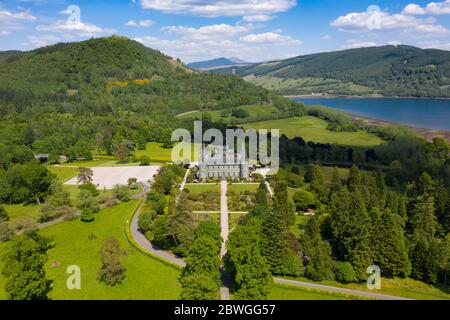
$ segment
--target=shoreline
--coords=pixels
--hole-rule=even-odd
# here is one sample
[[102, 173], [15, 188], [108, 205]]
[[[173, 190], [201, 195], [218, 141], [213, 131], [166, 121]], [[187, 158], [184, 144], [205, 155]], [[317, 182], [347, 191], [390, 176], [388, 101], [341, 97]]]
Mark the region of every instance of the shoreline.
[[429, 97], [407, 97], [393, 96], [371, 95], [343, 95], [323, 94], [311, 94], [307, 95], [284, 95], [284, 97], [292, 99], [311, 99], [315, 98], [330, 99], [334, 99], [338, 98], [343, 99], [411, 99], [432, 100], [450, 100], [450, 98], [442, 97], [435, 98]]

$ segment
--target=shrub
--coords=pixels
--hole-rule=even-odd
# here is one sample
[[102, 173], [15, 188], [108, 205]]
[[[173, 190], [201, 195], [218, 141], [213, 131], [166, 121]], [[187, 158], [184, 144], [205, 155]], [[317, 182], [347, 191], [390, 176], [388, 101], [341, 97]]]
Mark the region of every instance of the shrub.
[[89, 191], [93, 197], [97, 197], [99, 194], [99, 192], [96, 186], [92, 183], [85, 183], [79, 186], [80, 190], [82, 190]]
[[93, 216], [93, 211], [90, 209], [87, 208], [83, 210], [83, 212], [80, 217], [81, 221], [84, 222], [89, 223], [94, 221], [95, 219], [94, 214]]
[[314, 195], [314, 194], [305, 190], [300, 190], [293, 195], [293, 200], [295, 204], [297, 212], [298, 211], [304, 212], [311, 208], [314, 208], [316, 204], [316, 199]]
[[126, 186], [120, 185], [116, 185], [113, 190], [113, 194], [115, 198], [123, 202], [126, 202], [130, 200], [130, 189]]
[[139, 160], [140, 166], [149, 166], [151, 161], [151, 159], [147, 156], [146, 155], [142, 156]]
[[349, 262], [339, 262], [336, 264], [335, 271], [335, 279], [340, 282], [343, 283], [348, 283], [357, 282], [357, 277], [353, 267]]
[[0, 242], [5, 242], [10, 240], [14, 235], [14, 234], [13, 230], [11, 230], [8, 223], [6, 222], [2, 222], [4, 223], [0, 223]]
[[140, 214], [138, 220], [138, 226], [142, 233], [144, 233], [144, 234], [150, 230], [152, 225], [154, 215], [153, 215], [149, 212], [144, 212]]

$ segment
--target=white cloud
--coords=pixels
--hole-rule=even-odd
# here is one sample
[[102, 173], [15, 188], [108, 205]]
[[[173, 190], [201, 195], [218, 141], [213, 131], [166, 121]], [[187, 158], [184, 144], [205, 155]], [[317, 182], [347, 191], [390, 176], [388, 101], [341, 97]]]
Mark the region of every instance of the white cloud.
[[424, 7], [424, 8], [419, 5], [413, 3], [406, 6], [403, 11], [404, 14], [415, 15], [423, 15], [427, 14], [432, 15], [439, 15], [450, 14], [450, 0], [446, 0], [442, 2], [432, 2], [428, 3], [426, 7]]
[[417, 15], [422, 15], [426, 14], [426, 10], [420, 6], [416, 4], [409, 4], [403, 9], [402, 13], [404, 14]]
[[252, 25], [240, 25], [218, 24], [210, 25], [197, 28], [182, 26], [171, 26], [163, 27], [162, 30], [172, 34], [177, 34], [182, 36], [188, 39], [204, 41], [211, 40], [227, 39], [232, 38], [238, 35], [248, 32], [252, 29]]
[[47, 35], [32, 36], [34, 35], [27, 36], [27, 41], [23, 43], [22, 44], [22, 45], [35, 48], [47, 46], [58, 42], [61, 40], [59, 38], [53, 35], [49, 35], [45, 34]]
[[58, 21], [50, 25], [40, 25], [36, 27], [36, 30], [46, 32], [71, 33], [81, 36], [86, 37], [104, 34], [110, 34], [114, 32], [113, 30], [105, 29], [95, 25], [87, 23], [79, 22]]
[[271, 15], [280, 12], [284, 12], [296, 6], [296, 0], [195, 0], [140, 0], [142, 8], [156, 10], [168, 13], [189, 14], [207, 17], [232, 16], [244, 16]]
[[240, 40], [247, 43], [272, 44], [278, 43], [285, 44], [294, 44], [298, 45], [302, 44], [301, 41], [292, 38], [278, 33], [270, 32], [265, 33], [255, 34], [250, 34], [240, 38]]
[[[372, 9], [365, 12], [358, 12], [350, 13], [344, 16], [339, 17], [331, 23], [331, 26], [338, 28], [341, 31], [353, 33], [365, 32], [404, 31], [416, 35], [440, 35], [448, 33], [448, 29], [440, 25], [436, 24], [436, 20], [433, 18], [418, 18], [412, 15], [404, 14], [391, 14], [387, 11], [375, 10]], [[414, 10], [410, 6], [409, 11]]]
[[322, 36], [321, 39], [324, 40], [328, 40], [332, 39], [332, 36], [327, 34], [327, 35]]
[[419, 45], [423, 48], [432, 48], [446, 50], [450, 50], [450, 42], [448, 41], [440, 41], [434, 40], [436, 41], [424, 41], [419, 43]]
[[371, 41], [360, 41], [352, 39], [351, 40], [347, 40], [347, 42], [341, 46], [341, 49], [350, 49], [368, 47], [374, 47], [380, 45], [375, 42]]
[[266, 15], [253, 15], [249, 16], [244, 16], [243, 19], [244, 21], [251, 22], [264, 22], [272, 20], [276, 18], [276, 16]]
[[10, 34], [12, 32], [4, 30], [0, 30], [0, 36], [5, 36]]
[[144, 28], [149, 27], [155, 24], [155, 22], [151, 20], [147, 19], [145, 20], [138, 21], [132, 20], [128, 21], [125, 25], [129, 27], [142, 27]]
[[4, 23], [22, 21], [32, 21], [36, 20], [36, 16], [35, 18], [31, 13], [27, 11], [23, 11], [15, 13], [9, 11], [3, 10], [4, 11], [0, 11], [0, 22]]

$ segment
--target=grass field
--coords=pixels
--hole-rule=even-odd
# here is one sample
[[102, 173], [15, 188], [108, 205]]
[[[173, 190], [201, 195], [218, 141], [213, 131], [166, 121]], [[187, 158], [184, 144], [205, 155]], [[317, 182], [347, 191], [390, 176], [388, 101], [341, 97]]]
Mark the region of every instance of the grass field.
[[280, 133], [286, 135], [290, 138], [298, 137], [299, 136], [308, 141], [323, 143], [337, 144], [345, 146], [366, 147], [374, 147], [382, 144], [383, 140], [373, 134], [360, 130], [357, 132], [336, 132], [327, 130], [327, 122], [318, 118], [310, 116], [306, 116], [302, 117], [297, 117], [285, 119], [265, 121], [245, 124], [242, 126], [246, 129], [280, 129]]
[[48, 168], [50, 172], [56, 175], [59, 181], [63, 183], [69, 180], [78, 174], [78, 171], [79, 173], [78, 167], [55, 166], [49, 166]]
[[[249, 113], [249, 117], [262, 116], [268, 116], [280, 113], [280, 111], [275, 107], [271, 105], [248, 105], [244, 106], [240, 106], [239, 109], [245, 110]], [[205, 110], [203, 111], [199, 111], [180, 116], [179, 118], [183, 119], [187, 119], [191, 118], [196, 119], [201, 119], [204, 113], [209, 114], [214, 122], [222, 121], [229, 122], [229, 121], [237, 118], [231, 116], [227, 117], [221, 117], [222, 110]]]
[[251, 193], [256, 193], [259, 186], [259, 184], [230, 184], [229, 186], [228, 184], [227, 191], [229, 192], [240, 193], [246, 191], [253, 192]]
[[[48, 252], [49, 258], [47, 265], [47, 277], [53, 281], [53, 288], [49, 295], [51, 299], [62, 300], [72, 299], [79, 300], [93, 299], [97, 300], [112, 299], [140, 299], [144, 300], [155, 299], [161, 300], [168, 299], [177, 299], [180, 291], [180, 286], [178, 280], [180, 274], [178, 270], [140, 252], [127, 241], [123, 225], [137, 205], [138, 201], [131, 201], [112, 208], [103, 210], [95, 215], [96, 219], [93, 223], [87, 224], [78, 220], [55, 225], [41, 231], [43, 235], [53, 237], [56, 246]], [[120, 242], [121, 247], [127, 251], [127, 256], [122, 259], [123, 263], [127, 270], [124, 282], [114, 287], [109, 287], [97, 281], [97, 273], [101, 265], [99, 253], [103, 240], [112, 236], [116, 237]], [[81, 290], [70, 291], [66, 287], [67, 276], [66, 269], [69, 265], [78, 265], [81, 270]], [[4, 280], [0, 274], [0, 299], [7, 299], [6, 294], [3, 289]], [[8, 243], [0, 244], [0, 252], [4, 252]], [[60, 262], [60, 267], [54, 267], [50, 265], [55, 262]], [[89, 239], [92, 234], [94, 238]]]
[[220, 194], [220, 185], [218, 184], [186, 184], [185, 187], [191, 194], [201, 194], [207, 192], [219, 192]]
[[306, 288], [292, 286], [279, 284], [274, 284], [268, 297], [268, 300], [360, 300], [364, 298], [354, 296], [346, 295], [328, 291], [317, 290]]
[[[137, 150], [134, 156], [138, 159], [144, 155], [150, 158], [152, 162], [172, 162], [172, 148], [163, 148], [160, 143], [151, 142], [146, 145], [146, 150]], [[194, 145], [192, 145], [191, 150], [191, 159], [193, 162], [195, 158], [194, 156], [195, 154]], [[186, 158], [184, 155], [181, 155], [177, 158], [182, 161]], [[198, 151], [198, 158], [200, 154]]]
[[18, 205], [3, 205], [5, 209], [6, 209], [8, 213], [10, 218], [9, 222], [12, 223], [18, 219], [24, 218], [28, 218], [34, 221], [38, 221], [37, 220], [40, 215], [40, 210], [39, 206], [35, 205], [26, 205], [20, 204]]

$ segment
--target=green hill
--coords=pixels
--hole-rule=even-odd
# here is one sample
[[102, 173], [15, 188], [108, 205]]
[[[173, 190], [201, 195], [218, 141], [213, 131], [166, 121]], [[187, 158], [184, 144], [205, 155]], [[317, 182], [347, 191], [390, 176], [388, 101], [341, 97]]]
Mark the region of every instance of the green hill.
[[268, 101], [268, 91], [247, 83], [237, 77], [212, 75], [194, 72], [179, 61], [141, 44], [123, 37], [114, 36], [107, 38], [101, 38], [75, 43], [62, 43], [19, 54], [9, 59], [0, 59], [0, 104], [2, 113], [16, 111], [23, 112], [25, 108], [50, 108], [56, 104], [61, 108], [61, 102], [65, 103], [65, 112], [83, 109], [86, 112], [102, 112], [114, 109], [123, 109], [127, 111], [154, 111], [161, 115], [162, 111], [169, 115], [191, 110], [231, 107]]
[[[318, 93], [359, 95], [374, 94], [389, 96], [416, 97], [450, 97], [450, 51], [431, 49], [425, 50], [409, 46], [383, 46], [379, 47], [363, 48], [301, 56], [281, 61], [269, 62], [236, 69], [237, 74], [252, 82], [281, 94], [303, 94]], [[230, 73], [231, 69], [221, 69], [217, 73]]]

